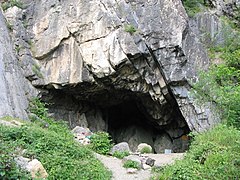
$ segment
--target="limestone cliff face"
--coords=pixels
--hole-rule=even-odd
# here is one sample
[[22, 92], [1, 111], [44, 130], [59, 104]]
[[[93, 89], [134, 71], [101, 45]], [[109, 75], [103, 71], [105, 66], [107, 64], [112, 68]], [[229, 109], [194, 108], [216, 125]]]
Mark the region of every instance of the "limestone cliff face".
[[52, 0], [26, 1], [27, 8], [22, 10], [15, 7], [9, 9], [5, 12], [5, 16], [13, 25], [13, 40], [16, 45], [21, 48], [18, 52], [18, 56], [24, 70], [25, 76], [35, 87], [43, 90], [42, 98], [51, 103], [50, 110], [55, 118], [68, 120], [71, 126], [80, 125], [89, 127], [94, 130], [113, 130], [116, 137], [125, 137], [129, 142], [129, 131], [134, 132], [134, 128], [141, 126], [134, 134], [152, 134], [167, 133], [171, 142], [192, 130], [200, 131], [210, 127], [218, 121], [206, 105], [198, 106], [190, 95], [191, 84], [197, 80], [197, 72], [208, 68], [209, 61], [205, 50], [195, 34], [190, 27], [188, 18], [180, 0], [87, 0], [72, 0], [64, 1]]
[[[197, 107], [191, 99], [189, 95], [189, 91], [191, 87], [190, 82], [196, 80], [196, 71], [207, 68], [208, 64], [208, 59], [205, 51], [189, 28], [188, 23], [188, 18], [182, 5], [180, 0], [166, 1], [158, 1], [154, 0], [144, 1], [114, 1], [110, 0], [82, 1], [71, 0], [62, 2], [54, 1], [46, 1], [33, 5], [32, 25], [28, 30], [33, 36], [33, 43], [32, 52], [34, 56], [40, 63], [43, 71], [43, 80], [35, 85], [42, 86], [52, 89], [61, 89], [65, 91], [70, 88], [73, 93], [75, 98], [88, 100], [88, 95], [92, 97], [96, 101], [98, 93], [105, 91], [110, 93], [116, 91], [127, 91], [140, 99], [142, 105], [148, 115], [156, 122], [160, 125], [164, 125], [169, 124], [173, 120], [170, 114], [178, 108], [192, 131], [204, 129], [212, 125], [214, 121], [205, 107]], [[126, 32], [129, 27], [134, 28], [137, 32]], [[171, 106], [177, 107], [173, 110]], [[83, 90], [79, 89], [80, 85]]]
[[28, 101], [27, 97], [29, 97], [32, 92], [30, 89], [30, 84], [25, 78], [15, 53], [14, 54], [13, 46], [6, 23], [5, 18], [0, 10], [0, 117], [11, 116], [20, 118], [24, 119], [28, 119], [27, 112], [26, 112], [28, 105]]

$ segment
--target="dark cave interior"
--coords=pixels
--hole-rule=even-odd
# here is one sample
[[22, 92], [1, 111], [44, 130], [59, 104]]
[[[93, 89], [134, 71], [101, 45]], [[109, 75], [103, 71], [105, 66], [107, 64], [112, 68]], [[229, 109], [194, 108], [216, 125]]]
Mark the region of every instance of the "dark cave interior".
[[[112, 138], [114, 143], [124, 142], [128, 142], [130, 147], [133, 151], [136, 150], [136, 146], [141, 143], [146, 143], [152, 146], [155, 153], [160, 153], [164, 149], [173, 149], [174, 152], [184, 152], [187, 148], [186, 143], [182, 141], [182, 137], [189, 133], [189, 130], [187, 126], [183, 126], [179, 127], [177, 120], [165, 126], [160, 126], [155, 122], [147, 117], [145, 112], [140, 103], [136, 97], [122, 94], [118, 92], [118, 97], [110, 100], [109, 97], [117, 97], [116, 93], [112, 94], [101, 93], [93, 97], [81, 96], [83, 99], [76, 98], [76, 96], [72, 94], [66, 93], [68, 91], [56, 90], [52, 90], [43, 96], [43, 100], [50, 103], [49, 109], [56, 119], [62, 119], [68, 121], [71, 128], [82, 125], [78, 115], [85, 114], [87, 125], [93, 132], [98, 131], [108, 131]], [[173, 112], [172, 116], [177, 116]], [[176, 120], [176, 117], [172, 118]]]

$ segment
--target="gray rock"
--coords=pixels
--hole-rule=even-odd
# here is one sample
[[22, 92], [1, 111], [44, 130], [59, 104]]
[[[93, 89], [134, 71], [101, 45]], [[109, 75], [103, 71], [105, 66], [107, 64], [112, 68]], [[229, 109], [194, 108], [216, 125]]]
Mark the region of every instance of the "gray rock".
[[30, 172], [31, 176], [33, 179], [37, 178], [44, 179], [48, 177], [48, 174], [41, 163], [41, 162], [36, 159], [30, 160], [32, 159], [22, 157], [22, 156], [18, 157], [17, 157], [14, 159], [16, 163], [20, 168], [29, 172]]
[[113, 146], [110, 152], [110, 154], [112, 154], [117, 151], [118, 152], [130, 152], [130, 150], [129, 146], [127, 142], [123, 142], [119, 143]]
[[21, 157], [23, 156], [21, 156], [14, 158], [14, 159], [16, 163], [21, 169], [26, 170], [27, 170], [27, 166], [28, 164], [31, 160], [32, 159]]
[[23, 119], [28, 119], [27, 112], [26, 112], [28, 105], [28, 101], [27, 97], [31, 96], [32, 91], [30, 83], [25, 79], [19, 62], [13, 49], [13, 45], [7, 27], [5, 18], [3, 16], [2, 11], [0, 11], [0, 35], [1, 33], [0, 40], [0, 85], [0, 117], [8, 116], [17, 117]]
[[167, 134], [161, 134], [163, 135], [158, 135], [154, 143], [154, 149], [156, 153], [164, 153], [165, 151], [165, 149], [172, 149], [173, 147], [172, 141]]
[[91, 132], [88, 128], [85, 128], [77, 126], [73, 129], [72, 128], [72, 133], [76, 134], [85, 135], [85, 136], [92, 133]]
[[136, 126], [132, 126], [130, 127], [122, 128], [115, 132], [115, 135], [118, 142], [124, 141], [128, 143], [130, 148], [132, 152], [134, 152], [136, 151], [139, 144], [145, 142], [143, 143], [147, 143], [153, 145], [153, 143], [152, 136], [153, 136], [152, 132], [145, 129], [141, 127]]
[[[110, 107], [128, 101], [134, 100], [140, 110], [144, 115], [145, 122], [152, 124], [157, 129], [168, 127], [173, 123], [177, 124], [176, 129], [187, 129], [199, 131], [209, 128], [219, 121], [211, 112], [208, 105], [199, 106], [190, 95], [191, 83], [198, 79], [197, 71], [207, 69], [209, 62], [206, 51], [194, 32], [189, 26], [188, 18], [180, 0], [170, 1], [166, 0], [158, 1], [131, 1], [121, 0], [117, 1], [107, 0], [102, 1], [94, 0], [90, 2], [77, 0], [69, 0], [67, 1], [48, 1], [41, 3], [34, 1], [24, 10], [10, 9], [5, 16], [14, 24], [13, 35], [14, 43], [19, 47], [25, 47], [17, 52], [20, 59], [25, 61], [23, 65], [26, 72], [24, 73], [34, 86], [39, 87], [45, 90], [45, 98], [54, 105], [49, 109], [54, 116], [68, 121], [70, 126], [82, 125], [89, 128], [93, 131], [108, 130], [109, 115]], [[2, 104], [11, 104], [5, 107], [4, 113], [22, 112], [28, 106], [22, 88], [5, 87], [6, 82], [12, 82], [15, 86], [15, 80], [1, 78], [1, 89]], [[121, 129], [117, 136], [127, 134], [126, 139], [122, 138], [117, 142], [127, 141], [132, 150], [136, 150], [138, 143], [145, 142], [152, 146], [152, 129], [144, 128], [138, 128], [136, 134], [131, 130], [124, 134], [125, 128]], [[18, 90], [7, 93], [6, 89], [19, 89], [21, 105], [15, 107], [9, 101], [9, 94], [17, 94]], [[136, 32], [127, 32], [126, 25], [134, 27]], [[26, 19], [28, 24], [25, 28], [22, 21]], [[138, 133], [144, 131], [145, 137]], [[33, 44], [25, 42], [30, 39]], [[36, 65], [40, 65], [36, 72]], [[35, 73], [31, 69], [35, 66]], [[85, 113], [85, 118], [80, 116]], [[85, 103], [89, 108], [85, 109]], [[131, 132], [135, 135], [130, 137]]]
[[155, 160], [151, 158], [147, 158], [145, 165], [146, 164], [150, 166], [150, 167], [154, 166]]

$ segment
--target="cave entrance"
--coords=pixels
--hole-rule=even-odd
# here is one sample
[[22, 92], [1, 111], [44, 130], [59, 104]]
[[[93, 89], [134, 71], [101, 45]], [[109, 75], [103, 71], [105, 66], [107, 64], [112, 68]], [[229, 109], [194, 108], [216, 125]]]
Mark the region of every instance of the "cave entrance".
[[107, 91], [102, 91], [101, 93], [92, 95], [90, 92], [90, 96], [84, 95], [74, 94], [76, 90], [72, 92], [68, 90], [51, 90], [42, 98], [50, 104], [49, 109], [55, 119], [62, 119], [68, 121], [70, 127], [73, 128], [77, 126], [87, 127], [94, 132], [99, 131], [108, 131], [111, 136], [112, 136], [114, 143], [124, 142], [128, 142], [131, 150], [135, 151], [140, 143], [147, 143], [153, 147], [154, 152], [163, 154], [165, 149], [170, 149], [174, 152], [184, 152], [188, 147], [188, 139], [186, 135], [190, 132], [186, 123], [181, 123], [185, 121], [181, 115], [176, 111], [176, 107], [168, 107], [172, 109], [171, 113], [166, 114], [171, 117], [171, 121], [168, 124], [162, 125], [153, 120], [146, 111], [146, 107], [141, 103], [147, 103], [141, 99], [141, 101], [138, 96], [124, 92], [115, 92], [111, 94]]
[[140, 110], [136, 101], [134, 100], [127, 100], [129, 101], [124, 101], [124, 102], [117, 105], [111, 106], [110, 107], [105, 109], [104, 111], [106, 112], [107, 116], [108, 131], [113, 139], [114, 143], [127, 142], [128, 142], [130, 147], [133, 151], [137, 149], [138, 144], [142, 143], [146, 143], [152, 146], [153, 148], [154, 144], [155, 137], [158, 131], [159, 135], [161, 132], [161, 130], [157, 130], [153, 124], [145, 117], [144, 113]]

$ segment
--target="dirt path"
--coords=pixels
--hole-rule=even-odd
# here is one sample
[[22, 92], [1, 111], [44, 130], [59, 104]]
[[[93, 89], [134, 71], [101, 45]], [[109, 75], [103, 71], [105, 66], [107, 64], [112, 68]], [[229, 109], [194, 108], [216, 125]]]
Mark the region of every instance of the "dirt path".
[[[96, 154], [96, 156], [108, 169], [112, 171], [113, 175], [113, 180], [146, 180], [150, 179], [151, 175], [151, 169], [147, 170], [140, 170], [135, 174], [128, 174], [126, 168], [123, 168], [122, 160], [112, 157]], [[155, 162], [155, 166], [161, 166], [173, 163], [175, 159], [179, 159], [183, 158], [184, 153], [175, 153], [171, 154], [146, 154], [146, 156], [156, 160]]]

